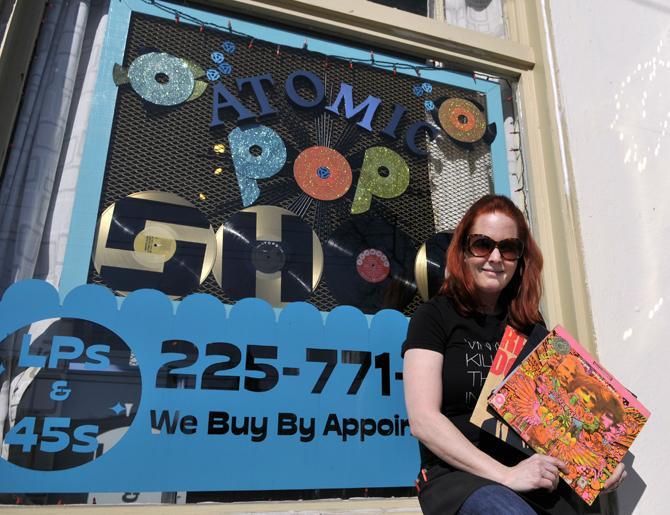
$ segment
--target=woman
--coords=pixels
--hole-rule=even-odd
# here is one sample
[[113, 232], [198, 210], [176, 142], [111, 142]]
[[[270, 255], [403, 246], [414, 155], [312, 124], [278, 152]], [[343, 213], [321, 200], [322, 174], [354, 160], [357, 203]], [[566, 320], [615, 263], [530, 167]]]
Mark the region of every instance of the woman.
[[[417, 483], [422, 510], [427, 514], [495, 514], [576, 513], [586, 506], [573, 496], [569, 487], [559, 480], [558, 471], [565, 471], [565, 463], [554, 457], [536, 454], [528, 458], [470, 423], [469, 419], [484, 382], [506, 323], [527, 334], [535, 323], [543, 323], [538, 307], [541, 295], [542, 256], [530, 233], [523, 214], [507, 197], [486, 194], [470, 208], [456, 228], [447, 255], [448, 275], [438, 295], [417, 310], [410, 323], [407, 338], [403, 345], [405, 397], [412, 434], [420, 441], [421, 469]], [[626, 475], [620, 465], [604, 486], [607, 491], [615, 488]]]

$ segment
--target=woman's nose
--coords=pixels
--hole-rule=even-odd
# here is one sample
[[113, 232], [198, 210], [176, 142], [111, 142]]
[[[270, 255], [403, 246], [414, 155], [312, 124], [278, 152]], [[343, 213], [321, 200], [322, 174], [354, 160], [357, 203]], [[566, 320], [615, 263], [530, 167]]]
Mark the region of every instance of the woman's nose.
[[502, 257], [499, 250], [497, 246], [496, 246], [491, 253], [488, 258], [489, 261], [496, 262], [500, 262], [502, 261]]

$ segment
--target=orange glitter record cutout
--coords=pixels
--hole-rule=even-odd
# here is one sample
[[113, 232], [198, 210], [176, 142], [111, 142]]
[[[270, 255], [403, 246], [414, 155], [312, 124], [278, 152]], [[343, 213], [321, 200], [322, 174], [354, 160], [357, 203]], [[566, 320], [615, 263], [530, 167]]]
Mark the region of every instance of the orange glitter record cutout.
[[338, 152], [325, 146], [314, 146], [306, 149], [297, 157], [294, 163], [294, 176], [297, 183], [302, 190], [313, 198], [326, 201], [335, 200], [341, 197], [350, 189], [352, 182], [352, 171], [348, 161]]
[[472, 130], [475, 126], [475, 121], [474, 117], [470, 116], [468, 111], [461, 107], [456, 107], [451, 111], [450, 116], [450, 123], [454, 126], [459, 126], [461, 130], [467, 132]]
[[485, 115], [475, 104], [467, 100], [463, 99], [452, 98], [445, 101], [441, 104], [438, 112], [438, 116], [440, 123], [449, 136], [460, 142], [470, 143], [474, 143], [480, 140], [486, 131], [487, 123]]

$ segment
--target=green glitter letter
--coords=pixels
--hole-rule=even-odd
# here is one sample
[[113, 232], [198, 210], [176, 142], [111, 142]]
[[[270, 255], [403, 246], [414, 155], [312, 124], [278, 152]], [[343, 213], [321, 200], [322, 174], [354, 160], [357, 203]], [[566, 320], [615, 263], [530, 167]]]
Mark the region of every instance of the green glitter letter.
[[386, 147], [373, 147], [366, 150], [351, 210], [351, 214], [360, 214], [369, 210], [373, 196], [384, 198], [393, 198], [399, 196], [407, 189], [409, 182], [409, 167], [401, 155]]

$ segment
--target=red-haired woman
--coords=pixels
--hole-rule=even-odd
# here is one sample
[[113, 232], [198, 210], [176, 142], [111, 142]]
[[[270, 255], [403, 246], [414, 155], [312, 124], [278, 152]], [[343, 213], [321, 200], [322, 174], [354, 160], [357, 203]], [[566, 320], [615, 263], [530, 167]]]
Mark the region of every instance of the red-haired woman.
[[[538, 454], [529, 458], [468, 422], [484, 382], [506, 323], [528, 335], [533, 325], [542, 322], [540, 311], [542, 255], [531, 235], [523, 214], [507, 196], [486, 195], [472, 205], [456, 228], [447, 255], [448, 275], [438, 295], [417, 310], [410, 323], [407, 338], [403, 345], [405, 398], [412, 433], [420, 442], [421, 470], [418, 479], [420, 505], [425, 514], [497, 514], [574, 513], [582, 510], [563, 481], [559, 487], [559, 470], [565, 470], [565, 463], [556, 458]], [[620, 466], [604, 485], [607, 490], [615, 488], [626, 474]]]

